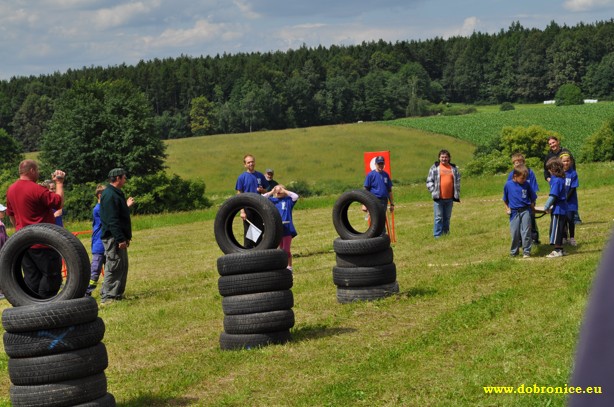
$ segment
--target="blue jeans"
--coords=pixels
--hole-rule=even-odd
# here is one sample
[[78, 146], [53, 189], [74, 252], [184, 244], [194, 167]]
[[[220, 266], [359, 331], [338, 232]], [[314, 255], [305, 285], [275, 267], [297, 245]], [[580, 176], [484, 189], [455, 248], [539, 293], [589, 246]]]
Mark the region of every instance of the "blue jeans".
[[441, 199], [434, 202], [434, 237], [436, 238], [444, 234], [448, 234], [450, 227], [450, 220], [452, 212], [453, 203], [453, 199]]

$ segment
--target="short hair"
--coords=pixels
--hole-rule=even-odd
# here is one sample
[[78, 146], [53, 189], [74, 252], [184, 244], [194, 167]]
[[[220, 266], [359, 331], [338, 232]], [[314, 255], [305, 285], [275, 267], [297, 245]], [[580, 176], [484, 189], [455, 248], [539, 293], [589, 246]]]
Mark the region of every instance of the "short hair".
[[246, 158], [249, 157], [251, 157], [255, 159], [254, 155], [250, 154], [246, 154], [245, 156], [244, 154], [243, 160], [244, 164], [246, 162]]
[[527, 167], [523, 165], [516, 167], [513, 170], [513, 177], [521, 176], [528, 177], [529, 172]]
[[519, 160], [525, 161], [525, 158], [523, 154], [521, 153], [514, 153], [511, 158], [512, 162]]
[[443, 154], [447, 155], [451, 160], [451, 155], [449, 151], [445, 149], [443, 149], [439, 151], [438, 157], [439, 157]]
[[19, 175], [27, 174], [28, 173], [33, 169], [38, 169], [38, 165], [36, 161], [31, 159], [26, 159], [21, 162], [19, 166]]
[[556, 136], [552, 135], [548, 137], [548, 141], [550, 140], [554, 140], [559, 141], [559, 140]]
[[558, 157], [554, 157], [550, 159], [549, 159], [546, 164], [546, 169], [551, 172], [551, 174], [558, 177], [565, 178], [565, 173], [563, 167], [562, 161]]
[[98, 197], [99, 197], [106, 188], [106, 186], [101, 184], [98, 184], [95, 191], [95, 196]]

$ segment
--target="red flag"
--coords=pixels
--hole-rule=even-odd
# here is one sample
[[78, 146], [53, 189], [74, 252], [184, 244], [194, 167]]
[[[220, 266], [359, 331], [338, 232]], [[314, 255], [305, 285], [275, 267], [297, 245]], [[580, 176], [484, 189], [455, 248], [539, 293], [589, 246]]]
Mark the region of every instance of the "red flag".
[[390, 160], [390, 151], [381, 151], [377, 152], [365, 152], [364, 155], [365, 175], [376, 168], [375, 161], [376, 156], [383, 156], [385, 161], [384, 169], [389, 175], [392, 179], [391, 165]]

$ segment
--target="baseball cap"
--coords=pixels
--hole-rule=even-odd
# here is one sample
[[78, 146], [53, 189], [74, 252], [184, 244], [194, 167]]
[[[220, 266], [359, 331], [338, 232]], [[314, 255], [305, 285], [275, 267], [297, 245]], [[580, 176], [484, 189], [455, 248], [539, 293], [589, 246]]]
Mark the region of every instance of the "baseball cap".
[[382, 156], [377, 156], [375, 159], [375, 163], [384, 163], [385, 161], [384, 157]]
[[115, 168], [111, 170], [108, 175], [109, 178], [119, 176], [125, 175], [126, 173], [126, 171], [124, 169], [120, 168]]
[[270, 168], [267, 168], [265, 172], [268, 173], [274, 173], [274, 170]]

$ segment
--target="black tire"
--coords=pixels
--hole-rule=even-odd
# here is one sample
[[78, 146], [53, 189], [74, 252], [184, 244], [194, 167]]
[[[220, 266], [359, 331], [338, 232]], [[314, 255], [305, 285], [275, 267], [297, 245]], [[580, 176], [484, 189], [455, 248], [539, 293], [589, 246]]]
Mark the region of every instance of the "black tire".
[[233, 253], [222, 256], [217, 259], [217, 265], [218, 273], [222, 276], [259, 272], [286, 268], [288, 264], [288, 255], [284, 250], [278, 249], [268, 249], [266, 250], [255, 250], [237, 253]]
[[220, 336], [220, 348], [223, 350], [250, 349], [275, 344], [285, 344], [291, 340], [291, 335], [288, 329], [283, 331], [254, 334], [230, 334], [222, 332]]
[[25, 306], [5, 309], [2, 314], [2, 323], [5, 331], [15, 333], [69, 327], [74, 325], [92, 322], [98, 317], [98, 307], [95, 299], [91, 297], [85, 297], [83, 298], [55, 302], [49, 303]]
[[269, 332], [275, 332], [289, 329], [294, 327], [295, 319], [293, 310], [289, 309], [287, 310], [282, 310], [258, 313], [238, 315], [228, 315], [224, 317], [224, 331], [229, 334], [253, 334]]
[[106, 348], [102, 342], [87, 348], [50, 355], [44, 356], [25, 358], [9, 358], [8, 365], [8, 371], [11, 382], [15, 385], [39, 385], [59, 382], [76, 379], [81, 377], [90, 376], [103, 372], [108, 367], [108, 360]]
[[72, 406], [80, 403], [84, 403], [98, 399], [107, 394], [107, 381], [104, 373], [100, 373], [95, 375], [67, 381], [49, 384], [26, 386], [10, 385], [10, 397], [13, 407], [55, 407]]
[[[36, 304], [46, 304], [59, 301], [84, 297], [89, 281], [90, 273], [90, 264], [87, 252], [80, 240], [65, 229], [54, 224], [34, 224], [23, 228], [11, 236], [0, 252], [0, 285], [8, 301], [15, 307]], [[21, 265], [24, 253], [34, 244], [43, 244], [53, 249], [60, 254], [66, 263], [67, 275], [63, 285], [58, 294], [50, 298], [42, 298], [28, 287], [24, 280]]]
[[[365, 190], [352, 190], [344, 193], [338, 198], [333, 207], [333, 224], [339, 236], [345, 240], [351, 240], [364, 239], [380, 236], [384, 233], [386, 218], [386, 211], [377, 198], [371, 193]], [[354, 228], [350, 223], [348, 217], [348, 209], [353, 202], [358, 202], [365, 206], [369, 212], [370, 216], [370, 224], [366, 231], [361, 233]]]
[[30, 331], [17, 333], [5, 332], [3, 336], [4, 348], [7, 355], [11, 358], [25, 358], [49, 355], [86, 348], [97, 344], [103, 339], [105, 331], [105, 326], [102, 318], [96, 318], [93, 322], [85, 323], [62, 328]]
[[390, 296], [399, 292], [399, 286], [397, 282], [378, 286], [366, 287], [349, 287], [345, 288], [339, 287], [337, 289], [337, 298], [338, 302], [343, 304], [358, 301], [371, 301], [381, 299]]
[[73, 407], [115, 407], [116, 405], [116, 401], [114, 397], [111, 393], [107, 393], [106, 395], [100, 398], [85, 403], [72, 406]]
[[390, 247], [390, 239], [388, 235], [383, 235], [376, 237], [367, 239], [355, 240], [344, 240], [340, 238], [336, 238], [333, 243], [333, 247], [336, 254], [351, 255], [363, 255], [375, 253], [383, 251]]
[[348, 255], [342, 254], [336, 254], [336, 265], [339, 267], [344, 267], [348, 268], [355, 267], [370, 267], [386, 265], [393, 263], [394, 257], [393, 251], [390, 247], [383, 251], [369, 254]]
[[333, 283], [339, 287], [366, 287], [375, 286], [392, 283], [396, 281], [396, 267], [394, 263], [381, 266], [367, 267], [354, 267], [350, 268], [338, 267], [337, 266], [333, 267]]
[[281, 291], [274, 291], [224, 297], [222, 300], [222, 307], [225, 315], [232, 315], [247, 314], [283, 310], [292, 308], [294, 305], [293, 293], [289, 290], [283, 290]]
[[292, 270], [284, 269], [265, 272], [246, 274], [242, 274], [220, 277], [218, 281], [218, 285], [219, 293], [224, 297], [272, 291], [289, 290], [293, 284]]
[[[278, 247], [282, 239], [283, 229], [281, 215], [273, 203], [268, 199], [258, 194], [252, 193], [242, 193], [234, 196], [228, 199], [220, 206], [214, 222], [214, 234], [219, 247], [226, 254], [248, 251], [256, 249], [274, 249]], [[263, 233], [261, 238], [254, 248], [247, 248], [239, 243], [233, 232], [233, 223], [236, 216], [243, 208], [251, 209], [257, 213], [263, 221], [264, 227]]]

